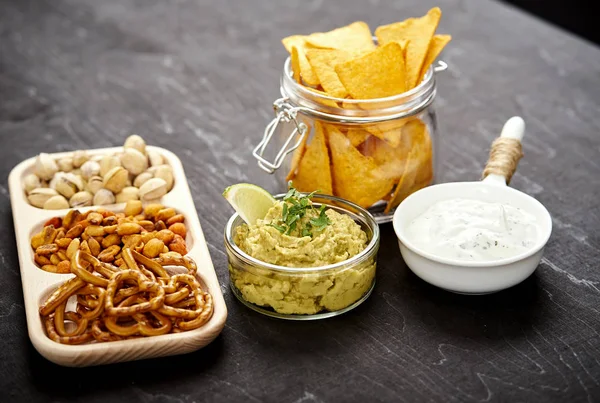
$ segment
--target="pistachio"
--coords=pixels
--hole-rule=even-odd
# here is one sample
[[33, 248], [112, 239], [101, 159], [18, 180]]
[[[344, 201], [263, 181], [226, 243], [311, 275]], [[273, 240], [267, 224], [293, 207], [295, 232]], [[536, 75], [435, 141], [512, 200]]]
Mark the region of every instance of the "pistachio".
[[152, 178], [143, 184], [139, 189], [140, 199], [145, 200], [150, 200], [157, 199], [163, 196], [167, 193], [167, 182], [160, 178]]
[[148, 161], [146, 156], [135, 148], [125, 148], [124, 152], [120, 157], [121, 164], [133, 175], [138, 175], [145, 171], [148, 167]]
[[170, 191], [172, 189], [174, 181], [173, 170], [171, 166], [167, 165], [161, 165], [156, 168], [154, 175], [155, 178], [160, 178], [164, 180], [167, 184], [167, 191]]
[[38, 188], [33, 190], [29, 193], [28, 198], [29, 202], [34, 206], [39, 208], [43, 208], [44, 204], [52, 197], [59, 194], [53, 189], [49, 188]]
[[158, 166], [164, 164], [164, 160], [161, 154], [156, 151], [152, 150], [147, 150], [147, 152], [149, 163], [151, 167], [156, 166]]
[[147, 171], [136, 176], [133, 182], [133, 186], [140, 188], [145, 182], [152, 178], [153, 178], [153, 174]]
[[132, 200], [138, 200], [139, 198], [139, 189], [135, 187], [131, 186], [127, 187], [125, 187], [121, 192], [116, 195], [116, 203], [123, 203]]
[[96, 205], [103, 205], [114, 204], [115, 202], [115, 197], [111, 191], [107, 189], [101, 189], [96, 192], [96, 193], [93, 198], [93, 204]]
[[48, 183], [48, 186], [53, 189], [56, 190], [56, 186], [59, 181], [67, 174], [64, 172], [59, 171], [52, 177]]
[[78, 207], [90, 206], [92, 203], [93, 198], [93, 194], [88, 191], [82, 191], [75, 193], [69, 200], [69, 202], [70, 206], [75, 208]]
[[94, 194], [104, 187], [102, 176], [92, 176], [92, 177], [88, 179], [86, 188], [90, 193]]
[[81, 176], [82, 173], [80, 168], [76, 168], [71, 171], [71, 173], [73, 173], [75, 175]]
[[104, 155], [100, 161], [100, 176], [104, 177], [108, 171], [115, 167], [121, 166], [121, 163], [119, 157], [115, 155]]
[[128, 137], [125, 141], [124, 146], [126, 148], [132, 148], [137, 150], [143, 154], [147, 153], [146, 152], [146, 144], [142, 137], [138, 135], [134, 134]]
[[87, 180], [92, 177], [98, 175], [100, 172], [100, 165], [98, 162], [89, 160], [84, 163], [81, 167], [81, 174], [83, 178]]
[[42, 179], [46, 180], [50, 180], [59, 170], [58, 166], [52, 157], [48, 154], [44, 153], [40, 153], [36, 159], [34, 169], [37, 176]]
[[39, 188], [41, 187], [41, 183], [40, 178], [36, 175], [32, 173], [27, 175], [23, 178], [24, 189], [27, 194], [28, 194], [34, 189]]
[[44, 203], [43, 208], [49, 210], [69, 209], [69, 203], [65, 197], [61, 195], [57, 195], [51, 197]]
[[78, 176], [74, 175], [70, 173], [65, 173], [60, 176], [57, 182], [53, 188], [66, 198], [72, 197], [76, 193], [80, 191], [84, 187], [84, 183], [82, 179]]
[[103, 182], [104, 187], [114, 193], [119, 193], [127, 184], [128, 175], [128, 171], [122, 167], [115, 167], [110, 170], [107, 173], [104, 177]]
[[69, 172], [70, 172], [74, 169], [73, 166], [73, 158], [67, 157], [66, 157], [59, 159], [57, 162], [58, 167], [60, 171]]
[[87, 151], [80, 150], [73, 152], [73, 166], [74, 168], [78, 168], [82, 166], [89, 158], [86, 152]]

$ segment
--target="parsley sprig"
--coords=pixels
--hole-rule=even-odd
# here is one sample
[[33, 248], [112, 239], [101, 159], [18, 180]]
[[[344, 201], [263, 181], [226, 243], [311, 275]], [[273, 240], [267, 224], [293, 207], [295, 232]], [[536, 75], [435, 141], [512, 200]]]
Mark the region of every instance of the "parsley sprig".
[[326, 214], [326, 205], [322, 204], [318, 211], [318, 216], [310, 219], [300, 227], [298, 227], [301, 221], [308, 211], [317, 211], [310, 200], [316, 191], [305, 195], [297, 191], [290, 182], [288, 191], [283, 199], [282, 217], [278, 221], [268, 224], [283, 234], [290, 235], [297, 227], [302, 236], [313, 236], [313, 231], [322, 231], [328, 225], [332, 223]]

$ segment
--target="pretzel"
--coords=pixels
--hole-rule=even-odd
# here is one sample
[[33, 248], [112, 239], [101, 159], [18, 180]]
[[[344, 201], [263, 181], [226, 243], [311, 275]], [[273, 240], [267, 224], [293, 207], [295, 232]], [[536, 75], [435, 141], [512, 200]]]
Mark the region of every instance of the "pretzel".
[[42, 305], [39, 310], [40, 314], [43, 316], [47, 316], [54, 311], [60, 304], [64, 302], [79, 289], [85, 286], [87, 284], [81, 279], [76, 277], [67, 281], [58, 287]]
[[[59, 336], [69, 337], [82, 335], [86, 331], [88, 324], [88, 320], [82, 317], [74, 312], [66, 312], [65, 314], [66, 303], [62, 303], [56, 308], [54, 316], [54, 327]], [[70, 321], [78, 325], [77, 326], [76, 329], [71, 332], [67, 332], [65, 328], [64, 321], [65, 317]]]
[[[163, 305], [165, 296], [165, 291], [158, 283], [146, 281], [145, 277], [141, 272], [134, 270], [123, 270], [116, 273], [110, 280], [106, 289], [105, 310], [109, 316], [130, 316], [136, 313], [146, 312], [151, 310], [156, 311]], [[136, 281], [140, 292], [147, 292], [153, 297], [148, 301], [142, 302], [138, 304], [130, 306], [114, 306], [114, 296], [120, 283], [128, 279]]]
[[100, 342], [117, 341], [125, 339], [120, 336], [114, 334], [103, 330], [103, 319], [96, 319], [92, 324], [91, 332], [93, 337], [96, 341]]
[[96, 306], [90, 306], [91, 310], [87, 311], [82, 309], [77, 309], [77, 313], [81, 315], [81, 317], [87, 320], [91, 320], [95, 319], [103, 313], [105, 305], [104, 305], [106, 294], [106, 290], [100, 287], [97, 287], [90, 284], [76, 291], [78, 297], [81, 295], [95, 295], [96, 299], [92, 305]]
[[192, 291], [196, 309], [194, 310], [179, 308], [175, 308], [168, 305], [164, 305], [158, 311], [163, 314], [179, 318], [188, 319], [195, 319], [202, 313], [204, 306], [204, 301], [202, 297], [200, 286], [196, 278], [188, 274], [179, 274], [171, 277], [168, 287], [171, 289], [175, 289], [177, 283], [183, 283], [189, 286]]
[[197, 267], [194, 261], [190, 258], [186, 256], [182, 256], [178, 253], [174, 252], [167, 252], [159, 255], [159, 257], [153, 260], [163, 266], [170, 265], [178, 266], [182, 266], [186, 268], [191, 275], [196, 275]]
[[212, 317], [213, 309], [213, 303], [212, 296], [206, 292], [204, 295], [204, 308], [201, 313], [197, 318], [187, 321], [180, 319], [176, 321], [176, 325], [182, 330], [186, 331], [195, 329], [200, 327], [206, 323]]
[[[170, 319], [158, 313], [158, 312], [151, 311], [146, 313], [135, 313], [132, 316], [136, 323], [131, 325], [125, 326], [118, 324], [118, 317], [114, 316], [109, 316], [105, 318], [104, 324], [108, 330], [117, 335], [122, 337], [131, 336], [138, 334], [145, 336], [154, 336], [168, 333], [171, 329], [172, 325]], [[136, 295], [128, 298], [119, 304], [119, 308], [124, 308], [129, 307], [134, 303], [139, 305], [144, 303], [144, 299]], [[152, 326], [146, 316], [147, 314], [151, 315], [159, 322], [160, 326], [156, 328]]]
[[189, 288], [185, 287], [182, 287], [182, 288], [172, 293], [167, 294], [165, 297], [165, 305], [173, 306], [173, 304], [175, 304], [185, 299], [189, 296], [191, 292]]
[[159, 277], [166, 278], [170, 278], [168, 273], [159, 262], [149, 258], [140, 253], [136, 251], [131, 249], [131, 253], [136, 261], [142, 264], [149, 270], [155, 273]]
[[81, 344], [89, 341], [93, 339], [93, 337], [90, 331], [86, 331], [86, 332], [80, 335], [74, 336], [60, 336], [57, 332], [55, 328], [53, 315], [45, 318], [45, 325], [47, 333], [49, 338], [54, 341], [63, 344]]
[[[78, 277], [84, 281], [91, 284], [102, 287], [107, 287], [108, 281], [106, 278], [94, 275], [93, 272], [96, 269], [93, 263], [95, 259], [92, 255], [86, 252], [80, 251], [82, 250], [77, 250], [73, 255], [71, 259], [71, 271]], [[83, 261], [88, 262], [87, 267], [82, 264]], [[87, 270], [91, 266], [92, 270]]]

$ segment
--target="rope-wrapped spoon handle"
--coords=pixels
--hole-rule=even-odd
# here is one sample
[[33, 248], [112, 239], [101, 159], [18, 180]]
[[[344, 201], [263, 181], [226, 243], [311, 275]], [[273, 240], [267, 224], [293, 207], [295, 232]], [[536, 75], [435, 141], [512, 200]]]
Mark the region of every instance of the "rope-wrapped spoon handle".
[[483, 180], [489, 175], [496, 175], [505, 178], [506, 184], [508, 185], [517, 168], [518, 162], [523, 156], [521, 141], [523, 137], [525, 128], [525, 124], [522, 118], [518, 117], [513, 117], [505, 123], [502, 131], [501, 136], [494, 140], [490, 151], [489, 158], [487, 162], [482, 175]]

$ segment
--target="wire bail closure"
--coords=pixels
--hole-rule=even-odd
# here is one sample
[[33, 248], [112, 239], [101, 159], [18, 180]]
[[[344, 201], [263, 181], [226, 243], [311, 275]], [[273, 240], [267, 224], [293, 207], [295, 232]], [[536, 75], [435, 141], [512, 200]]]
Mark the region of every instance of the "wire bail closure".
[[[296, 150], [302, 143], [307, 133], [307, 125], [297, 120], [297, 113], [300, 108], [296, 108], [291, 105], [287, 97], [278, 99], [273, 104], [273, 108], [277, 116], [266, 126], [261, 142], [254, 148], [252, 155], [257, 159], [259, 168], [272, 175], [282, 165], [287, 155]], [[293, 123], [295, 127], [291, 134], [289, 135], [284, 144], [277, 154], [273, 162], [268, 161], [263, 155], [267, 146], [270, 142], [280, 123]], [[290, 146], [294, 139], [299, 134], [298, 140]]]

